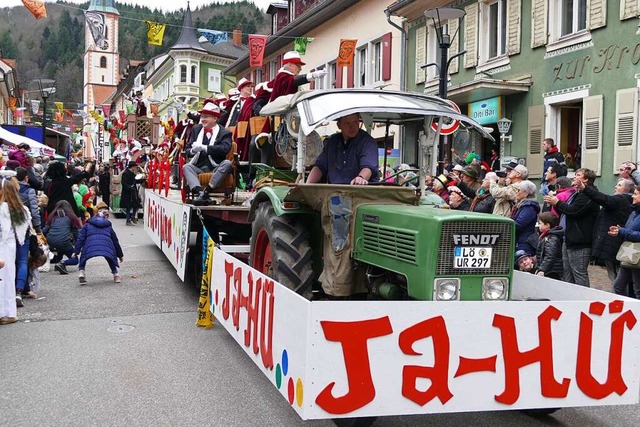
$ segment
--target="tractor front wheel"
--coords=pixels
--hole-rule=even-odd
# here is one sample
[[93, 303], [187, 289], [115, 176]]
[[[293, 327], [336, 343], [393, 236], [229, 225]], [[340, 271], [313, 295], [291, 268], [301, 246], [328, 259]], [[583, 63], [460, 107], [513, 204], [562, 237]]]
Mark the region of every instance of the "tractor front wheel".
[[256, 211], [255, 218], [252, 224], [251, 249], [249, 263], [252, 267], [308, 299], [312, 297], [312, 286], [315, 280], [312, 265], [312, 252], [309, 242], [309, 233], [302, 222], [295, 217], [289, 215], [277, 216], [273, 207], [269, 202], [263, 202]]

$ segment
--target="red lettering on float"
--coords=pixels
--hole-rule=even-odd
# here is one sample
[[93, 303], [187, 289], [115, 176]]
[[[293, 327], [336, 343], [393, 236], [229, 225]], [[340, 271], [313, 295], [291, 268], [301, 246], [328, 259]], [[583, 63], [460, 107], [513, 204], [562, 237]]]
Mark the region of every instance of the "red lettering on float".
[[225, 261], [225, 288], [222, 303], [222, 312], [224, 320], [228, 320], [229, 316], [230, 306], [231, 293], [230, 289], [231, 281], [233, 275], [234, 267], [233, 263]]
[[520, 368], [535, 363], [540, 363], [540, 380], [542, 395], [546, 397], [562, 398], [567, 396], [570, 379], [564, 378], [561, 384], [555, 380], [553, 368], [553, 355], [551, 321], [559, 319], [562, 313], [553, 306], [549, 306], [538, 318], [539, 346], [524, 352], [520, 352], [514, 318], [495, 314], [493, 322], [493, 326], [500, 329], [503, 351], [505, 374], [505, 389], [502, 394], [495, 397], [496, 401], [506, 404], [513, 404], [518, 400], [520, 393]]
[[264, 368], [272, 370], [274, 366], [272, 349], [273, 339], [274, 313], [275, 296], [274, 295], [274, 281], [266, 278], [262, 288], [262, 299], [260, 323], [260, 352]]
[[459, 358], [459, 364], [458, 368], [454, 377], [457, 377], [471, 373], [483, 371], [496, 372], [496, 364], [497, 356], [495, 355], [490, 357], [477, 359], [473, 358], [468, 358], [461, 356]]
[[233, 281], [235, 292], [232, 298], [232, 316], [233, 324], [238, 331], [240, 327], [240, 310], [242, 306], [241, 302], [242, 296], [242, 271], [240, 267], [234, 268], [233, 277]]
[[331, 394], [336, 382], [329, 383], [317, 396], [315, 402], [321, 408], [331, 414], [345, 414], [356, 410], [371, 402], [375, 396], [375, 388], [372, 379], [367, 344], [369, 339], [388, 335], [393, 332], [389, 318], [387, 316], [380, 318], [360, 321], [346, 322], [320, 321], [326, 340], [341, 343], [347, 376], [348, 386], [348, 391], [344, 396], [335, 397]]
[[[607, 377], [603, 384], [593, 377], [591, 370], [593, 347], [592, 343], [593, 331], [593, 321], [586, 313], [581, 313], [579, 328], [579, 335], [576, 374], [576, 381], [580, 390], [590, 397], [596, 399], [602, 399], [614, 393], [622, 395], [628, 388], [622, 376], [622, 352], [625, 326], [629, 331], [635, 327], [637, 320], [634, 314], [630, 310], [625, 312], [613, 321], [611, 327]], [[589, 314], [599, 316], [603, 314], [605, 307], [604, 303], [596, 302], [590, 305]], [[623, 301], [615, 301], [610, 303], [609, 310], [611, 314], [621, 312], [623, 308]]]
[[258, 279], [255, 285], [255, 301], [253, 297], [254, 293], [254, 282], [252, 273], [250, 270], [247, 277], [248, 291], [247, 296], [241, 296], [241, 306], [245, 308], [247, 312], [247, 323], [244, 332], [244, 346], [249, 347], [252, 343], [251, 337], [253, 328], [253, 342], [252, 349], [254, 354], [258, 354], [259, 350], [258, 341], [258, 314], [260, 302], [260, 297], [262, 285], [262, 280]]
[[[443, 316], [438, 316], [418, 323], [404, 330], [399, 337], [399, 346], [404, 354], [416, 356], [423, 355], [413, 350], [413, 344], [417, 341], [426, 338], [432, 338], [434, 357], [434, 363], [431, 367], [426, 366], [410, 365], [403, 367], [402, 378], [402, 395], [412, 401], [422, 406], [437, 397], [443, 405], [454, 396], [449, 389], [448, 384], [450, 344], [447, 328]], [[432, 383], [426, 391], [418, 391], [416, 382], [420, 378], [428, 378]]]

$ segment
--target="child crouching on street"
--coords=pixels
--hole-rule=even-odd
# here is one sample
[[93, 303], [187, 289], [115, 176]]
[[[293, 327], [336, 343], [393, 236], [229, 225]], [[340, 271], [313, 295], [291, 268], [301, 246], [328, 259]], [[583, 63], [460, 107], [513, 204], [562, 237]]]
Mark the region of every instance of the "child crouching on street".
[[118, 261], [123, 262], [123, 252], [109, 218], [109, 208], [103, 201], [96, 205], [97, 215], [89, 219], [80, 231], [76, 243], [74, 256], [80, 256], [79, 261], [79, 281], [81, 285], [86, 284], [85, 267], [88, 260], [94, 257], [104, 257], [107, 261], [111, 270], [115, 283], [121, 283], [121, 277], [118, 272]]

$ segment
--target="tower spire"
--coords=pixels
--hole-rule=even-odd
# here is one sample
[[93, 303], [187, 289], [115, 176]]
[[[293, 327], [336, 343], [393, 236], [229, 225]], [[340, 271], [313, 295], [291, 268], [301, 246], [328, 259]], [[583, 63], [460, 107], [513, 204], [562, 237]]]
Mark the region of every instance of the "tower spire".
[[206, 51], [200, 44], [197, 37], [195, 28], [193, 26], [192, 14], [190, 9], [189, 2], [187, 2], [187, 6], [184, 17], [181, 33], [179, 38], [175, 45], [170, 50], [178, 50], [176, 49], [184, 50], [188, 49], [193, 50]]

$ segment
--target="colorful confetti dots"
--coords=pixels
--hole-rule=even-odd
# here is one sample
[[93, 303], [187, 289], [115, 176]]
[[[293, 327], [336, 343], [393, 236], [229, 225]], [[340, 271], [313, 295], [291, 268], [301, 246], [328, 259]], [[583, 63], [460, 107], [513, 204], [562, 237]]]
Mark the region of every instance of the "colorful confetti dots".
[[276, 364], [275, 374], [276, 384], [276, 385], [279, 390], [282, 384], [282, 373], [280, 364]]
[[289, 378], [288, 383], [288, 399], [290, 404], [292, 405], [294, 401], [294, 383], [292, 378]]
[[303, 385], [302, 381], [299, 377], [296, 382], [296, 387], [295, 391], [296, 397], [296, 402], [298, 406], [298, 407], [302, 407], [303, 401]]
[[288, 375], [288, 354], [286, 349], [284, 349], [282, 355], [282, 371], [285, 376]]

